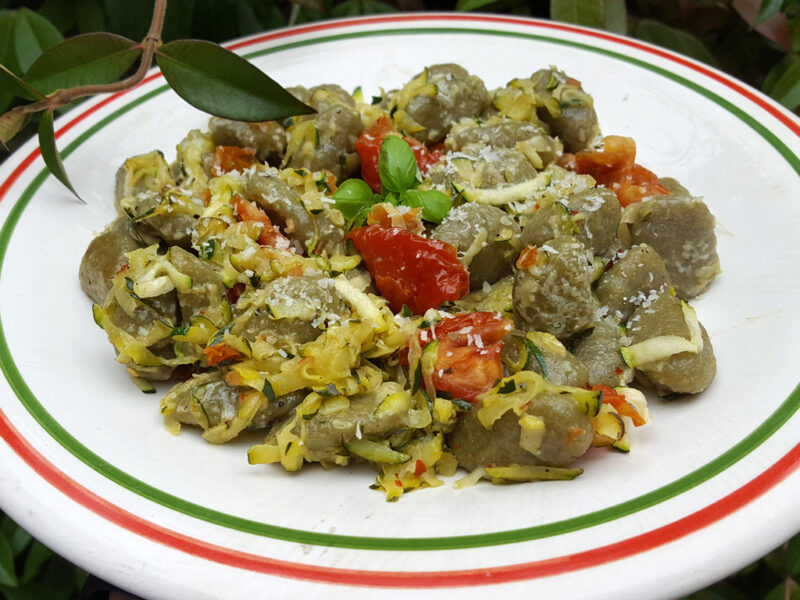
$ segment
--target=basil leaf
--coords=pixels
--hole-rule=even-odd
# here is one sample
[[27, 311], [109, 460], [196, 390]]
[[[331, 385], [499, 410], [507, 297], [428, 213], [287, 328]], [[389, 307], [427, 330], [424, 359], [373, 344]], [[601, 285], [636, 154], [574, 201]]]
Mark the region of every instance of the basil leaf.
[[400, 200], [403, 205], [411, 207], [422, 207], [422, 218], [427, 221], [435, 223], [440, 223], [447, 215], [452, 207], [452, 201], [447, 195], [437, 190], [407, 190], [402, 193]]
[[381, 181], [384, 188], [389, 191], [398, 193], [411, 188], [421, 179], [415, 157], [411, 148], [407, 142], [398, 136], [392, 135], [386, 137], [381, 146], [379, 154], [379, 172]]
[[346, 219], [352, 219], [362, 208], [374, 205], [374, 195], [372, 190], [368, 184], [359, 179], [348, 179], [339, 186], [333, 196], [336, 208], [341, 212]]

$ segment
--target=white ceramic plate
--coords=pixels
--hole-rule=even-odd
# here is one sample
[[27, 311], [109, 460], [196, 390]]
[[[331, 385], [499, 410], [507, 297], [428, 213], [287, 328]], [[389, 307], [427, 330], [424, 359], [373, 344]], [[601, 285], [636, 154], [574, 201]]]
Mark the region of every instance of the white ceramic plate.
[[92, 236], [112, 219], [114, 171], [126, 157], [160, 147], [171, 161], [175, 145], [190, 128], [204, 128], [207, 118], [178, 99], [155, 74], [136, 90], [88, 102], [56, 123], [67, 170], [89, 205], [79, 205], [45, 170], [32, 141], [0, 167], [0, 359], [4, 376], [0, 382], [0, 497], [3, 509], [51, 547], [87, 569], [141, 595], [154, 598], [363, 597], [416, 589], [416, 593], [481, 598], [490, 593], [530, 597], [657, 598], [678, 596], [704, 586], [766, 553], [800, 529], [796, 500], [800, 492], [800, 394], [798, 390], [800, 265], [798, 183], [800, 126], [794, 117], [756, 92], [707, 67], [636, 41], [555, 23], [471, 15], [383, 16], [317, 24], [247, 39], [233, 45], [284, 85], [337, 82], [350, 90], [362, 84], [367, 95], [402, 84], [427, 64], [458, 61], [493, 87], [553, 63], [580, 80], [594, 97], [603, 131], [635, 137], [641, 163], [662, 175], [674, 176], [706, 201], [719, 220], [719, 246], [724, 272], [695, 306], [715, 345], [719, 369], [715, 383], [699, 397], [652, 404], [654, 424], [636, 431], [630, 455], [596, 450], [580, 461], [586, 473], [574, 481], [512, 486], [481, 485], [460, 492], [448, 485], [413, 493], [392, 504], [367, 487], [375, 476], [367, 469], [328, 471], [310, 467], [292, 476], [273, 466], [248, 466], [245, 451], [251, 439], [215, 448], [189, 430], [174, 439], [163, 428], [155, 399], [134, 389], [97, 326], [76, 279], [79, 261]]

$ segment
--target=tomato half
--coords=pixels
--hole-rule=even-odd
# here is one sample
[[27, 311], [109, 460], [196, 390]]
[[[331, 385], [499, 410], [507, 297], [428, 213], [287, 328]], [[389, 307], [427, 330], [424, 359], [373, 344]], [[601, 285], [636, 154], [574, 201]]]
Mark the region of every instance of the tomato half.
[[[394, 128], [391, 120], [387, 117], [381, 117], [372, 125], [364, 130], [354, 146], [360, 157], [362, 177], [375, 193], [381, 193], [381, 184], [379, 172], [379, 156], [380, 148], [387, 135], [400, 135]], [[429, 150], [424, 144], [410, 137], [402, 136], [412, 149], [421, 173], [424, 177], [433, 165], [441, 159], [443, 153], [441, 148]]]
[[458, 260], [456, 248], [441, 241], [422, 237], [397, 227], [385, 228], [378, 225], [371, 225], [352, 230], [346, 237], [353, 241], [382, 296], [386, 299], [394, 312], [399, 312], [405, 303], [414, 314], [421, 314], [430, 308], [437, 308], [443, 301], [460, 299], [469, 292], [469, 275], [466, 269]]
[[434, 387], [438, 390], [450, 393], [454, 397], [472, 402], [481, 394], [490, 389], [503, 375], [503, 365], [501, 355], [503, 344], [502, 337], [513, 328], [511, 321], [494, 312], [472, 312], [444, 319], [435, 325], [433, 331], [425, 330], [421, 333], [421, 347], [432, 341], [434, 334], [438, 342], [438, 350], [432, 379]]
[[623, 207], [641, 200], [645, 197], [658, 194], [670, 194], [669, 190], [659, 182], [657, 175], [635, 162], [636, 148], [635, 142], [632, 138], [620, 136], [606, 136], [603, 140], [603, 149], [599, 151], [583, 150], [574, 155], [572, 165], [577, 173], [591, 175], [599, 185], [603, 185], [614, 191]]

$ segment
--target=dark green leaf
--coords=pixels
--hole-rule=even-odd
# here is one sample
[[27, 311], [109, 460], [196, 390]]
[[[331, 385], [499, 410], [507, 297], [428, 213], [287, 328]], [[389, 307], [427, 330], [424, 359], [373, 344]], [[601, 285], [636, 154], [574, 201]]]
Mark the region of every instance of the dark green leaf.
[[196, 7], [196, 0], [169, 0], [166, 13], [164, 26], [161, 37], [164, 42], [192, 37], [192, 22]]
[[[142, 39], [147, 33], [152, 16], [154, 5], [154, 0], [103, 0], [105, 10], [107, 30], [114, 33], [133, 39]], [[169, 8], [167, 13], [169, 16]]]
[[793, 56], [785, 56], [773, 66], [766, 75], [762, 84], [761, 90], [766, 94], [771, 95], [772, 90], [777, 82], [785, 72], [789, 68], [795, 63], [800, 61], [800, 58]]
[[333, 196], [336, 207], [344, 216], [347, 220], [354, 218], [362, 208], [369, 207], [374, 204], [374, 195], [370, 186], [360, 179], [348, 179], [339, 186]]
[[775, 587], [766, 595], [765, 600], [796, 600], [800, 599], [800, 588], [790, 580], [786, 579]]
[[762, 0], [760, 7], [755, 20], [753, 23], [753, 27], [757, 27], [766, 20], [777, 14], [780, 10], [784, 0]]
[[458, 0], [455, 9], [457, 11], [462, 11], [464, 12], [477, 10], [484, 7], [497, 1], [498, 0]]
[[21, 70], [24, 74], [28, 69], [45, 50], [63, 41], [63, 37], [57, 28], [44, 17], [26, 8], [22, 8], [18, 12], [14, 29], [14, 47], [18, 63]]
[[82, 590], [88, 577], [88, 572], [76, 567], [74, 574], [76, 589]]
[[16, 52], [14, 48], [14, 31], [17, 18], [17, 11], [0, 10], [0, 63], [7, 67], [13, 73], [18, 76], [22, 76], [22, 71], [19, 66], [16, 56]]
[[272, 386], [269, 381], [266, 379], [263, 387], [262, 392], [269, 402], [274, 401], [276, 397], [276, 395]]
[[408, 143], [398, 136], [392, 135], [384, 139], [379, 152], [379, 172], [381, 181], [384, 188], [389, 191], [399, 193], [411, 188], [417, 183], [419, 172], [415, 156]]
[[141, 54], [141, 50], [133, 47], [137, 44], [126, 38], [110, 33], [88, 33], [71, 38], [55, 46], [42, 54], [30, 68], [25, 77], [26, 81], [44, 93], [49, 94], [56, 90], [86, 85], [106, 84], [118, 80], [133, 64]]
[[0, 116], [0, 144], [5, 145], [14, 137], [26, 126], [30, 119], [30, 114], [26, 115], [19, 113], [8, 112]]
[[331, 12], [331, 16], [336, 17], [359, 16], [364, 15], [396, 12], [396, 8], [377, 0], [347, 0], [334, 8]]
[[14, 565], [14, 558], [11, 546], [4, 533], [0, 532], [0, 584], [15, 587], [18, 585], [18, 581]]
[[276, 2], [265, 2], [261, 0], [248, 0], [255, 11], [263, 29], [268, 30], [282, 27], [286, 25], [286, 20], [283, 15]]
[[49, 558], [53, 555], [53, 551], [37, 540], [34, 540], [25, 558], [22, 574], [22, 582], [27, 583], [33, 580], [39, 573], [42, 567]]
[[0, 529], [5, 536], [9, 543], [14, 557], [22, 553], [31, 541], [32, 537], [27, 531], [15, 523], [11, 518], [6, 515], [2, 519], [0, 525]]
[[38, 13], [47, 19], [57, 27], [62, 34], [64, 34], [76, 25], [76, 0], [44, 0], [37, 10]]
[[62, 589], [57, 588], [50, 584], [38, 581], [34, 581], [18, 588], [4, 590], [6, 600], [68, 600], [72, 590]]
[[49, 559], [46, 559], [35, 580], [40, 581], [50, 586], [55, 590], [57, 595], [53, 597], [53, 600], [68, 600], [74, 592], [78, 591], [76, 588], [75, 567], [65, 559], [51, 552]]
[[39, 123], [39, 132], [38, 136], [43, 159], [51, 174], [70, 190], [79, 200], [83, 201], [77, 193], [71, 183], [64, 169], [61, 158], [56, 146], [55, 139], [53, 117], [53, 112], [49, 110], [42, 112]]
[[791, 65], [783, 72], [774, 84], [769, 92], [770, 96], [791, 110], [794, 110], [800, 106], [800, 60], [796, 58]]
[[689, 596], [687, 600], [749, 600], [749, 596], [743, 593], [730, 585], [726, 583], [719, 583], [695, 593]]
[[437, 190], [420, 190], [415, 189], [404, 191], [401, 195], [400, 200], [400, 204], [412, 207], [422, 207], [422, 218], [427, 221], [435, 223], [440, 223], [447, 215], [452, 207], [452, 202], [447, 195]]
[[604, 28], [605, 30], [624, 35], [627, 33], [627, 24], [628, 18], [625, 0], [603, 0], [603, 6]]
[[550, 15], [553, 20], [578, 24], [589, 27], [599, 28], [603, 28], [603, 7], [602, 0], [550, 0]]
[[325, 3], [321, 0], [290, 0], [293, 5], [298, 6], [304, 9], [319, 13], [325, 12]]
[[213, 43], [196, 40], [181, 40], [162, 45], [157, 54], [157, 62], [168, 83], [178, 95], [197, 108], [218, 116], [241, 121], [263, 121], [279, 119], [294, 115], [314, 113], [313, 109], [307, 107], [256, 67], [241, 57]]
[[192, 25], [192, 37], [210, 40], [218, 42], [236, 37], [237, 25], [237, 16], [231, 0], [197, 0]]
[[717, 63], [708, 50], [699, 39], [689, 33], [668, 26], [655, 20], [643, 19], [637, 24], [635, 36], [641, 39], [675, 51], [712, 65]]
[[105, 15], [101, 0], [77, 0], [77, 21], [79, 32], [84, 33], [96, 32], [105, 30]]
[[786, 557], [786, 572], [795, 579], [800, 578], [800, 535], [795, 535], [788, 543]]
[[4, 66], [0, 63], [0, 86], [1, 88], [17, 97], [28, 99], [33, 101], [43, 99], [44, 95], [32, 86], [18, 77]]
[[254, 9], [247, 0], [235, 0], [235, 8], [237, 36], [248, 35], [262, 31], [262, 27]]

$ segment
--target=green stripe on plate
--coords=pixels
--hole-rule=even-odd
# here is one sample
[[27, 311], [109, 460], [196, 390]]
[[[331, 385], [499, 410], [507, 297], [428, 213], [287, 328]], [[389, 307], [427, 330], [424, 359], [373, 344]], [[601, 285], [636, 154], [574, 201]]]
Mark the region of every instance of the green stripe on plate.
[[[0, 320], [0, 366], [13, 391], [28, 411], [50, 436], [76, 457], [106, 478], [139, 495], [172, 510], [218, 525], [250, 534], [294, 542], [343, 548], [396, 551], [453, 549], [481, 547], [539, 539], [562, 534], [609, 522], [653, 506], [683, 493], [720, 473], [753, 451], [781, 427], [800, 407], [800, 384], [769, 417], [745, 438], [717, 458], [673, 482], [625, 502], [576, 517], [532, 527], [483, 534], [443, 537], [415, 538], [390, 538], [326, 534], [270, 525], [231, 515], [205, 507], [167, 493], [129, 475], [86, 448], [48, 413], [31, 391], [19, 372], [9, 349]], [[510, 37], [560, 44], [600, 54], [635, 65], [663, 76], [706, 97], [745, 123], [763, 138], [800, 174], [800, 161], [779, 138], [739, 107], [697, 84], [667, 70], [629, 56], [590, 45], [532, 34], [465, 28], [420, 28], [410, 29], [360, 32], [327, 36], [311, 40], [293, 42], [246, 54], [248, 59], [300, 47], [357, 38], [391, 35], [438, 34], [467, 34]], [[49, 174], [43, 170], [36, 175], [12, 209], [0, 232], [0, 271], [3, 264], [12, 234], [23, 212]], [[130, 102], [90, 127], [66, 147], [62, 153], [66, 157], [115, 119], [166, 91], [168, 86], [161, 86]]]

